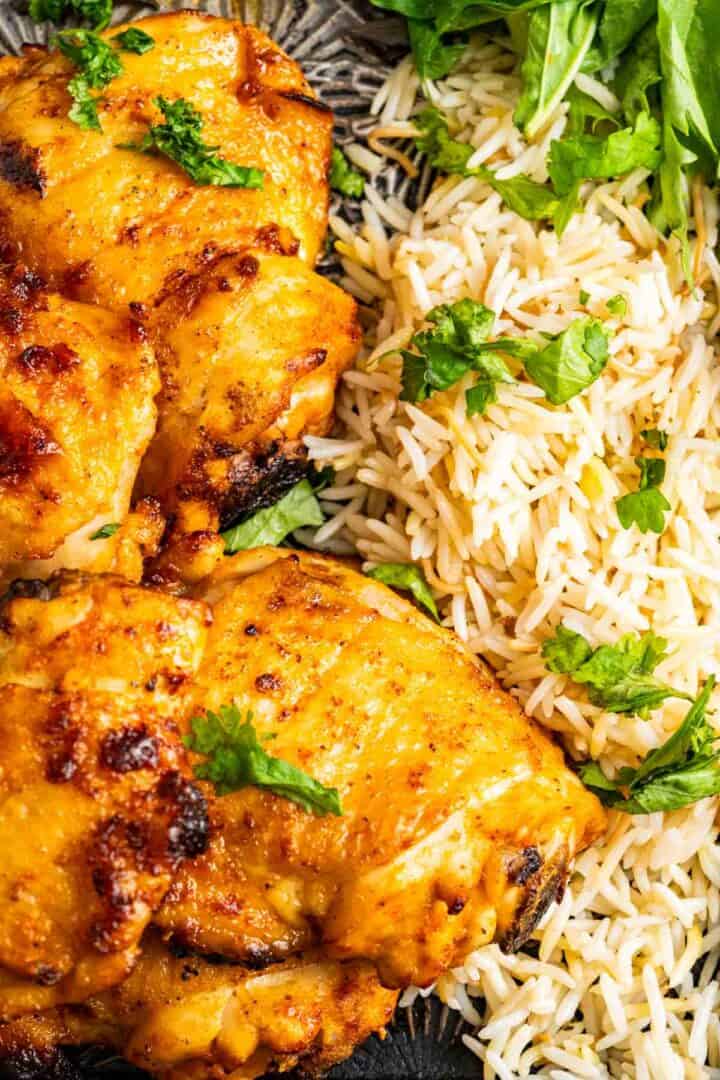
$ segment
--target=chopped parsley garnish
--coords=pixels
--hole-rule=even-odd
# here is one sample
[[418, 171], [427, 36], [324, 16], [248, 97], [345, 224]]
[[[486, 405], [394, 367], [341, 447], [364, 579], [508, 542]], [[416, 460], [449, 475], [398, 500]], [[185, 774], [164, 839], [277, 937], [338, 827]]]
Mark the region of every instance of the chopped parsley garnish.
[[650, 429], [643, 429], [640, 434], [646, 444], [652, 448], [663, 452], [667, 448], [668, 440], [667, 432], [656, 428]]
[[202, 116], [189, 102], [181, 98], [171, 102], [162, 97], [156, 97], [153, 102], [165, 117], [165, 123], [152, 126], [139, 144], [124, 144], [122, 148], [148, 153], [160, 153], [176, 163], [199, 185], [207, 185], [248, 188], [262, 188], [264, 179], [263, 170], [233, 163], [217, 155], [220, 146], [210, 146], [204, 143], [200, 135], [203, 125]]
[[593, 649], [583, 636], [559, 624], [556, 628], [555, 636], [545, 640], [542, 647], [542, 655], [549, 671], [569, 675], [575, 683], [587, 686], [591, 703], [610, 712], [641, 714], [658, 707], [667, 698], [687, 698], [687, 695], [660, 681], [652, 673], [666, 654], [667, 641], [650, 632], [641, 635], [631, 634], [623, 635], [615, 646], [605, 645]]
[[618, 317], [623, 317], [627, 312], [627, 298], [622, 294], [619, 293], [609, 298], [606, 302], [606, 307], [610, 313]]
[[89, 23], [94, 30], [101, 30], [107, 27], [111, 19], [113, 7], [113, 0], [29, 0], [29, 16], [36, 22], [48, 21], [58, 24], [67, 16], [74, 15]]
[[644, 814], [678, 809], [720, 792], [720, 754], [716, 733], [705, 717], [709, 699], [715, 684], [715, 676], [710, 676], [698, 698], [694, 701], [680, 727], [660, 746], [648, 753], [636, 768], [627, 767], [620, 770], [616, 779], [608, 778], [597, 762], [588, 762], [579, 769], [584, 783], [609, 807], [631, 814]]
[[151, 35], [138, 27], [132, 26], [111, 39], [115, 43], [124, 51], [139, 55], [143, 55], [154, 48], [155, 42]]
[[329, 180], [330, 186], [345, 196], [360, 197], [364, 193], [365, 181], [362, 175], [353, 169], [343, 151], [335, 145], [332, 150]]
[[414, 335], [410, 342], [411, 350], [403, 350], [402, 399], [420, 403], [435, 391], [448, 389], [471, 370], [478, 373], [477, 383], [466, 393], [468, 415], [484, 412], [488, 404], [496, 401], [496, 384], [513, 383], [515, 379], [501, 354], [521, 360], [530, 379], [543, 389], [549, 401], [556, 405], [564, 404], [596, 380], [608, 361], [608, 335], [599, 321], [588, 317], [576, 319], [561, 333], [539, 344], [528, 338], [501, 338], [490, 340], [495, 318], [493, 311], [472, 299], [464, 299], [449, 305], [441, 305], [429, 311], [425, 318], [435, 326]]
[[208, 709], [204, 717], [195, 717], [190, 721], [192, 734], [185, 737], [183, 741], [190, 750], [206, 756], [207, 761], [194, 767], [194, 773], [199, 779], [211, 781], [220, 797], [250, 786], [258, 786], [295, 803], [307, 811], [319, 816], [331, 815], [342, 816], [342, 807], [337, 789], [324, 786], [293, 764], [268, 754], [262, 744], [275, 737], [270, 734], [258, 736], [252, 722], [252, 713], [248, 712], [244, 720], [238, 708], [234, 704], [221, 706], [216, 714]]
[[665, 527], [664, 514], [671, 510], [671, 505], [659, 489], [665, 475], [666, 465], [662, 458], [636, 457], [635, 462], [641, 473], [638, 491], [628, 493], [616, 500], [616, 510], [622, 527], [628, 530], [634, 523], [643, 534], [652, 531], [660, 535]]
[[382, 563], [365, 572], [367, 576], [399, 590], [409, 592], [418, 603], [428, 610], [435, 620], [439, 622], [439, 616], [436, 604], [429, 586], [421, 569], [414, 564], [394, 563]]
[[110, 538], [120, 529], [120, 523], [111, 522], [105, 524], [93, 533], [89, 538], [92, 541]]
[[324, 516], [309, 479], [303, 479], [291, 489], [274, 505], [256, 512], [251, 517], [221, 533], [225, 543], [225, 554], [230, 555], [240, 551], [267, 545], [274, 546], [282, 542], [289, 534], [302, 527], [322, 525]]

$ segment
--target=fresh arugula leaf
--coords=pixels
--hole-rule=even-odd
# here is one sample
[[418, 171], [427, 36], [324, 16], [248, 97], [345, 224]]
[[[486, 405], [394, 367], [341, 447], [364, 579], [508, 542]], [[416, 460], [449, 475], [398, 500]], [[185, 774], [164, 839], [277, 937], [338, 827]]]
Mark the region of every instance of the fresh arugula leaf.
[[335, 145], [332, 150], [329, 182], [331, 187], [344, 195], [354, 197], [361, 197], [364, 191], [365, 181], [361, 174], [353, 169], [342, 150]]
[[61, 22], [66, 16], [75, 15], [89, 23], [94, 30], [102, 30], [108, 26], [112, 15], [113, 0], [29, 0], [29, 16], [36, 22], [50, 21], [56, 24]]
[[324, 516], [309, 480], [303, 479], [291, 489], [273, 506], [260, 510], [243, 522], [221, 533], [225, 543], [225, 554], [230, 555], [240, 551], [267, 545], [274, 546], [280, 543], [291, 533], [304, 526], [317, 526], [323, 524]]
[[521, 69], [523, 88], [515, 113], [515, 122], [531, 140], [545, 128], [573, 82], [593, 41], [598, 23], [599, 5], [583, 0], [560, 0], [535, 9], [529, 18], [527, 48]]
[[126, 30], [112, 38], [113, 42], [124, 51], [139, 55], [143, 55], [150, 51], [154, 48], [155, 41], [150, 34], [136, 26], [131, 26]]
[[610, 313], [618, 317], [623, 317], [627, 312], [627, 298], [622, 294], [618, 293], [611, 297], [606, 302], [606, 307]]
[[633, 634], [624, 635], [615, 646], [603, 645], [593, 650], [584, 637], [559, 624], [556, 628], [554, 636], [543, 641], [542, 653], [549, 671], [570, 675], [574, 682], [587, 686], [590, 700], [594, 705], [615, 713], [644, 713], [658, 706], [669, 697], [683, 698], [688, 696], [657, 679], [652, 673], [666, 654], [667, 641], [650, 632], [640, 636]]
[[664, 451], [668, 443], [668, 437], [666, 432], [657, 428], [644, 429], [639, 433], [647, 445], [660, 451]]
[[439, 622], [439, 614], [430, 588], [421, 569], [414, 564], [392, 563], [382, 563], [366, 571], [366, 575], [382, 583], [400, 590], [410, 592], [419, 605], [427, 609], [435, 620]]
[[629, 123], [634, 124], [639, 114], [652, 112], [648, 94], [662, 79], [656, 21], [652, 21], [642, 31], [622, 58], [615, 79], [615, 91], [620, 100], [625, 118]]
[[235, 164], [217, 155], [218, 146], [210, 146], [204, 143], [200, 135], [203, 125], [202, 116], [189, 102], [181, 98], [171, 102], [160, 96], [153, 101], [165, 118], [165, 124], [152, 126], [140, 144], [124, 144], [122, 148], [148, 153], [158, 152], [176, 163], [199, 185], [206, 185], [248, 188], [263, 188], [264, 173], [256, 168]]
[[628, 530], [634, 523], [643, 534], [652, 531], [659, 534], [663, 532], [665, 525], [664, 513], [671, 510], [671, 505], [659, 489], [665, 475], [666, 465], [662, 458], [635, 457], [635, 462], [641, 473], [639, 487], [636, 492], [631, 492], [617, 499], [615, 504], [619, 520], [623, 528]]
[[415, 120], [415, 124], [422, 130], [422, 135], [416, 138], [416, 145], [427, 157], [430, 164], [439, 171], [452, 175], [475, 176], [491, 186], [501, 197], [511, 210], [528, 220], [552, 219], [558, 207], [558, 199], [550, 188], [531, 179], [523, 174], [504, 180], [498, 179], [493, 171], [484, 166], [468, 169], [468, 162], [474, 151], [471, 146], [453, 138], [449, 133], [447, 121], [439, 110], [430, 105]]
[[638, 767], [622, 769], [616, 781], [608, 778], [596, 762], [589, 762], [580, 768], [581, 778], [607, 806], [631, 814], [642, 814], [679, 809], [706, 797], [720, 793], [720, 753], [717, 749], [717, 736], [705, 716], [710, 696], [715, 686], [715, 677], [710, 675], [699, 697], [694, 701], [681, 725], [667, 741], [645, 756]]
[[453, 41], [445, 38], [432, 23], [413, 19], [408, 19], [408, 33], [417, 71], [421, 79], [439, 79], [447, 75], [459, 60], [465, 50], [467, 42], [465, 38]]
[[237, 705], [221, 705], [217, 713], [207, 710], [204, 717], [195, 717], [190, 721], [191, 733], [182, 740], [190, 750], [208, 757], [205, 763], [195, 766], [194, 773], [199, 779], [211, 781], [220, 797], [250, 786], [261, 787], [300, 806], [305, 810], [319, 816], [331, 815], [342, 816], [342, 809], [338, 789], [324, 786], [295, 765], [267, 753], [262, 744], [275, 736], [269, 735], [258, 736], [252, 722], [252, 713], [248, 712], [244, 721]]
[[535, 354], [525, 359], [525, 369], [530, 379], [543, 389], [549, 401], [556, 405], [562, 405], [591, 385], [600, 375], [607, 363], [609, 355], [608, 345], [609, 335], [600, 321], [589, 317], [582, 317], [573, 321], [567, 329], [553, 339], [543, 348], [536, 348]]
[[662, 161], [661, 130], [658, 120], [646, 113], [640, 113], [636, 120], [634, 127], [617, 130], [606, 136], [588, 134], [571, 136], [551, 142], [548, 170], [556, 192], [560, 195], [567, 195], [578, 182], [590, 179], [599, 180], [622, 176], [638, 167], [643, 167], [654, 173]]
[[626, 50], [656, 13], [657, 0], [605, 0], [599, 22], [596, 40], [583, 65], [585, 70], [594, 71], [604, 67]]
[[120, 528], [120, 523], [111, 522], [105, 524], [93, 533], [89, 538], [92, 541], [109, 538], [115, 535], [115, 534]]

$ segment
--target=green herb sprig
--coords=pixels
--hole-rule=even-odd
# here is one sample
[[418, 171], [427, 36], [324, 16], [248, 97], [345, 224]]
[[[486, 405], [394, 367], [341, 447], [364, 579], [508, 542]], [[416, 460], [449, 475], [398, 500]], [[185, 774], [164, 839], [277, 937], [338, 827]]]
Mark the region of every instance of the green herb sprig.
[[665, 513], [671, 510], [671, 505], [659, 488], [665, 478], [666, 464], [662, 458], [637, 456], [634, 460], [640, 471], [640, 478], [638, 490], [627, 494], [617, 499], [615, 505], [619, 520], [623, 528], [627, 529], [635, 524], [643, 534], [651, 531], [661, 535], [665, 527]]
[[409, 592], [420, 606], [425, 608], [435, 620], [439, 622], [439, 615], [435, 601], [426, 579], [420, 567], [413, 564], [397, 563], [382, 563], [366, 571], [366, 576], [399, 590]]
[[58, 50], [74, 64], [79, 72], [68, 82], [68, 90], [74, 102], [68, 114], [69, 118], [80, 127], [86, 130], [102, 131], [98, 113], [98, 104], [103, 98], [91, 94], [91, 90], [102, 90], [125, 70], [118, 50], [144, 54], [154, 47], [154, 41], [150, 35], [136, 28], [131, 28], [110, 40], [116, 44], [115, 48], [95, 31], [79, 28], [60, 32], [52, 39]]
[[28, 9], [30, 17], [37, 23], [48, 21], [57, 24], [61, 23], [66, 17], [73, 15], [85, 21], [95, 30], [102, 30], [108, 26], [112, 15], [113, 5], [113, 0], [30, 0]]

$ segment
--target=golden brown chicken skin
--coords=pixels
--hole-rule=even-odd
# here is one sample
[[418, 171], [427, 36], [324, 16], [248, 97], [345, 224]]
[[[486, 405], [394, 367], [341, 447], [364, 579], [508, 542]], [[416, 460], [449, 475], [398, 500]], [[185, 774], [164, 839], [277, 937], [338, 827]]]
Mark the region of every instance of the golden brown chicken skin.
[[[130, 302], [149, 303], [181, 273], [194, 272], [217, 253], [277, 241], [278, 232], [312, 266], [325, 234], [328, 199], [327, 175], [331, 148], [332, 113], [317, 100], [298, 67], [261, 30], [193, 11], [153, 16], [133, 24], [153, 36], [155, 48], [141, 56], [123, 52], [124, 72], [104, 89], [99, 115], [103, 131], [83, 130], [66, 116], [72, 103], [66, 85], [77, 69], [59, 53], [29, 47], [24, 57], [0, 59], [0, 244], [40, 273], [62, 294], [120, 309]], [[187, 100], [203, 117], [202, 139], [230, 162], [263, 170], [263, 190], [198, 185], [168, 158], [120, 148], [120, 144], [141, 142], [150, 125], [164, 122], [155, 100]], [[109, 39], [125, 27], [115, 27], [103, 35]]]
[[31, 1058], [38, 1064], [50, 1061], [57, 1046], [93, 1042], [113, 1048], [134, 1064], [165, 1080], [202, 1080], [230, 1076], [235, 1080], [250, 1080], [269, 1071], [285, 1071], [301, 1061], [304, 1071], [316, 1073], [347, 1057], [357, 1044], [389, 1022], [398, 994], [382, 988], [371, 965], [360, 962], [338, 963], [315, 957], [292, 960], [261, 973], [228, 964], [209, 963], [201, 957], [169, 950], [152, 931], [144, 938], [142, 956], [130, 977], [121, 986], [87, 1001], [81, 1008], [68, 1007], [28, 1017], [0, 1027], [0, 1055], [20, 1063]]
[[234, 702], [242, 712], [251, 711], [259, 734], [273, 734], [272, 755], [288, 760], [326, 786], [339, 788], [344, 815], [317, 817], [259, 788], [248, 788], [216, 800], [212, 808], [215, 838], [204, 857], [180, 872], [156, 920], [166, 932], [193, 947], [264, 964], [315, 945], [335, 959], [372, 959], [385, 986], [425, 985], [493, 937], [512, 948], [519, 947], [564, 884], [570, 859], [602, 831], [604, 816], [599, 804], [565, 765], [560, 751], [523, 713], [457, 639], [386, 588], [327, 558], [260, 548], [229, 560], [197, 590], [213, 608], [213, 623], [194, 685], [197, 713]]
[[125, 519], [139, 463], [155, 429], [156, 413], [154, 398], [159, 389], [158, 368], [142, 327], [132, 316], [66, 300], [45, 290], [38, 276], [22, 267], [0, 275], [0, 582], [19, 576], [44, 576], [57, 564], [88, 568], [108, 564], [108, 544], [89, 540], [101, 525]]
[[256, 250], [219, 258], [198, 275], [189, 275], [151, 314], [147, 325], [156, 348], [162, 376], [158, 429], [141, 468], [138, 491], [160, 496], [165, 510], [178, 515], [185, 531], [217, 527], [237, 515], [273, 501], [307, 470], [302, 435], [325, 433], [331, 420], [336, 379], [352, 360], [360, 341], [354, 302], [347, 294], [306, 267], [298, 258]]
[[69, 578], [47, 584], [20, 582], [0, 609], [0, 896], [0, 1019], [63, 1002], [79, 1001], [125, 977], [136, 957], [139, 938], [183, 859], [198, 854], [206, 845], [208, 822], [204, 797], [191, 779], [177, 723], [181, 687], [196, 666], [204, 644], [208, 614], [204, 605], [131, 586], [117, 578]]

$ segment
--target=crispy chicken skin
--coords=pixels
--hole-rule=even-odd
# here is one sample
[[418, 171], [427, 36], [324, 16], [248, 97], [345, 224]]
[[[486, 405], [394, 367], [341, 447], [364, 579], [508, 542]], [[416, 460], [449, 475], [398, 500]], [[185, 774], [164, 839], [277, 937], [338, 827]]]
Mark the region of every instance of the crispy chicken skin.
[[214, 527], [269, 501], [306, 472], [302, 434], [324, 434], [329, 426], [337, 378], [352, 360], [360, 341], [354, 302], [347, 294], [306, 267], [299, 258], [256, 250], [217, 259], [197, 275], [188, 275], [150, 315], [148, 325], [156, 349], [162, 377], [159, 427], [141, 468], [138, 491], [160, 496], [165, 510], [178, 515], [185, 531]]
[[78, 1001], [124, 978], [136, 956], [139, 938], [183, 859], [205, 849], [208, 827], [205, 799], [191, 779], [177, 724], [177, 692], [196, 665], [204, 644], [208, 617], [205, 605], [132, 586], [119, 579], [70, 577], [49, 583], [19, 582], [0, 609], [0, 910], [0, 1019], [67, 1001]]
[[93, 1042], [115, 1048], [129, 1061], [167, 1080], [216, 1080], [229, 1075], [235, 1080], [250, 1080], [270, 1070], [286, 1071], [301, 1060], [304, 1071], [321, 1071], [348, 1056], [356, 1045], [390, 1020], [398, 994], [382, 988], [371, 965], [361, 962], [337, 963], [318, 957], [292, 960], [262, 973], [227, 964], [210, 963], [197, 956], [177, 954], [164, 946], [155, 932], [145, 936], [141, 960], [125, 983], [86, 1002], [82, 1007], [68, 1007], [28, 1017], [0, 1027], [0, 1055], [20, 1062], [34, 1059], [38, 1064], [51, 1058], [56, 1046]]
[[[298, 67], [263, 32], [235, 21], [193, 12], [160, 14], [134, 23], [155, 38], [155, 47], [143, 56], [123, 52], [124, 73], [104, 88], [100, 116], [103, 132], [83, 130], [66, 116], [71, 103], [66, 85], [76, 69], [62, 55], [28, 47], [24, 59], [0, 59], [0, 243], [66, 295], [122, 309], [130, 302], [151, 302], [179, 273], [195, 271], [213, 254], [262, 243], [280, 231], [310, 265], [314, 264], [325, 233], [328, 201], [327, 174], [331, 147], [332, 113], [317, 100]], [[179, 166], [164, 157], [119, 148], [119, 144], [139, 143], [150, 125], [164, 122], [153, 100], [160, 95], [171, 101], [184, 98], [203, 115], [202, 139], [230, 161], [264, 170], [263, 190], [197, 185]], [[116, 26], [104, 34], [109, 38], [124, 29]]]
[[36, 275], [22, 267], [0, 276], [0, 582], [19, 576], [42, 576], [51, 569], [51, 562], [36, 566], [33, 561], [51, 559], [57, 552], [64, 565], [107, 568], [108, 545], [88, 540], [103, 523], [122, 521], [127, 512], [137, 470], [154, 430], [157, 415], [154, 398], [159, 389], [158, 368], [141, 326], [132, 317], [69, 301], [45, 290]]
[[328, 957], [372, 959], [385, 986], [426, 985], [478, 946], [496, 937], [508, 947], [518, 948], [563, 886], [570, 858], [599, 834], [605, 819], [599, 804], [565, 765], [560, 750], [535, 726], [457, 639], [386, 588], [328, 558], [262, 548], [229, 560], [196, 590], [213, 608], [213, 622], [193, 688], [198, 712], [232, 702], [252, 713], [259, 733], [273, 733], [272, 754], [295, 763], [321, 783], [340, 789], [344, 815], [318, 817], [255, 787], [217, 799], [211, 809], [215, 838], [204, 856], [180, 872], [156, 920], [165, 931], [191, 946], [261, 965], [320, 944]]

